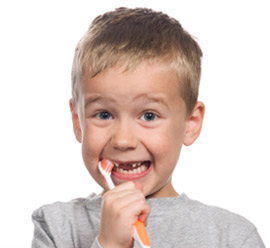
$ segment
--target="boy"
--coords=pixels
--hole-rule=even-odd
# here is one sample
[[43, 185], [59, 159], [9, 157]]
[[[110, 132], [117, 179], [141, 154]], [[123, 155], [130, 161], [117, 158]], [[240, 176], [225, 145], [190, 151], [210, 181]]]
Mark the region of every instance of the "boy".
[[[253, 248], [265, 247], [255, 228], [250, 222], [239, 216], [218, 208], [208, 206], [190, 199], [184, 194], [178, 195], [170, 181], [183, 145], [191, 145], [200, 134], [204, 113], [204, 104], [197, 101], [201, 69], [202, 52], [195, 40], [185, 31], [177, 21], [161, 13], [146, 9], [134, 9], [120, 8], [96, 18], [76, 48], [72, 72], [72, 98], [70, 102], [74, 132], [77, 140], [82, 144], [82, 153], [85, 165], [92, 176], [104, 189], [102, 195], [91, 194], [87, 199], [77, 199], [67, 203], [57, 203], [45, 206], [34, 212], [33, 219], [35, 230], [32, 247], [111, 247], [138, 247], [133, 238], [133, 225], [138, 218], [147, 226], [151, 247], [220, 248], [230, 247]], [[116, 187], [110, 191], [98, 168], [98, 162], [104, 158], [111, 160], [114, 165], [111, 177]]]

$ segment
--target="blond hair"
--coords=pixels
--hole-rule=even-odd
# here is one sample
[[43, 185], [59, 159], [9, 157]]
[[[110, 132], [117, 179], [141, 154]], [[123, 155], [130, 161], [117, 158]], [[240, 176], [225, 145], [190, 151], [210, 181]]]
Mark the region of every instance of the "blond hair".
[[184, 30], [178, 21], [161, 12], [156, 12], [150, 9], [142, 8], [131, 9], [122, 7], [110, 12], [108, 12], [95, 18], [88, 30], [79, 42], [76, 48], [72, 69], [72, 97], [75, 104], [78, 100], [78, 88], [82, 77], [86, 72], [90, 78], [107, 69], [120, 64], [126, 65], [126, 70], [133, 68], [140, 63], [145, 61], [150, 62], [168, 63], [174, 66], [178, 74], [180, 83], [181, 95], [186, 104], [187, 114], [191, 113], [197, 101], [200, 81], [202, 52], [199, 46], [192, 36]]

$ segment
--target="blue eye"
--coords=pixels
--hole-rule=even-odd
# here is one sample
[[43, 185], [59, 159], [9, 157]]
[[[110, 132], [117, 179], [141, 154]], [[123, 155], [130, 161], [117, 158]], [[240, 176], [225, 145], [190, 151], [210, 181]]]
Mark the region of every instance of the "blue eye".
[[147, 112], [143, 114], [142, 119], [146, 121], [152, 121], [156, 119], [157, 117], [157, 115], [151, 112]]
[[102, 120], [107, 120], [111, 118], [111, 114], [105, 111], [99, 113], [98, 112], [97, 117]]

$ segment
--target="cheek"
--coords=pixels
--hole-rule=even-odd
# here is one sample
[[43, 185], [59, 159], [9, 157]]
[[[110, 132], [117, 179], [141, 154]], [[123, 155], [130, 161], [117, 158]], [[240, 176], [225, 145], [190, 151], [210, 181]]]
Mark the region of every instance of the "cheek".
[[[165, 152], [172, 153], [174, 153], [180, 149], [183, 143], [184, 137], [184, 130], [180, 125], [178, 126], [173, 123], [170, 124], [172, 125], [167, 125], [166, 128], [159, 130], [157, 134], [152, 138], [154, 138], [153, 145], [156, 146], [156, 150], [159, 149]], [[163, 155], [165, 154], [164, 152]]]
[[174, 168], [177, 162], [181, 149], [183, 142], [184, 137], [184, 133], [182, 128], [178, 128], [174, 126], [170, 126], [170, 127], [163, 131], [159, 132], [159, 134], [156, 138], [155, 142], [153, 142], [153, 144], [155, 148], [155, 158], [160, 165], [157, 169], [163, 172], [164, 173], [171, 173], [171, 172]]
[[103, 137], [102, 132], [100, 132], [95, 128], [88, 127], [86, 126], [83, 132], [82, 143], [82, 153], [84, 161], [85, 164], [89, 171], [91, 171], [93, 167], [96, 168], [96, 166], [100, 158], [100, 155], [102, 151], [104, 145], [104, 141]]

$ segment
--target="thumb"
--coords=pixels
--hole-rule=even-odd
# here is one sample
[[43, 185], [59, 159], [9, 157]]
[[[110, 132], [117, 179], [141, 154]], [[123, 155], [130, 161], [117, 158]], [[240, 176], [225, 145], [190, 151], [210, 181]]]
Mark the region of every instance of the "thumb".
[[136, 189], [141, 190], [139, 191], [143, 191], [143, 187], [142, 183], [138, 182], [135, 182], [135, 185]]

